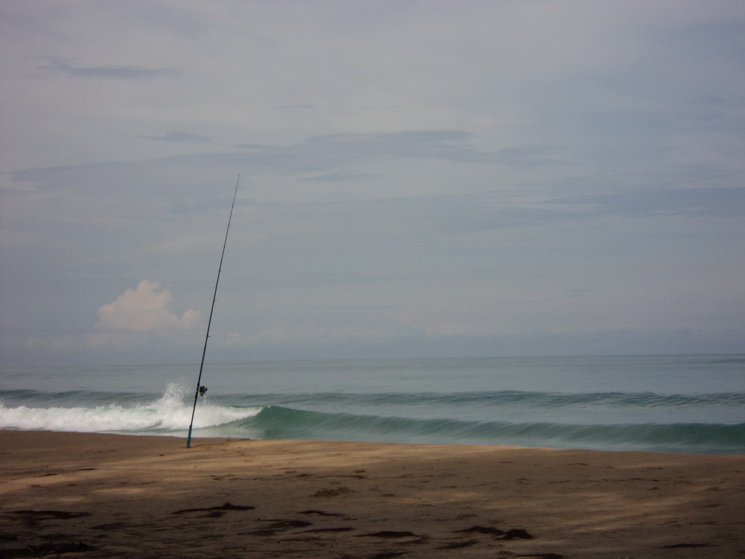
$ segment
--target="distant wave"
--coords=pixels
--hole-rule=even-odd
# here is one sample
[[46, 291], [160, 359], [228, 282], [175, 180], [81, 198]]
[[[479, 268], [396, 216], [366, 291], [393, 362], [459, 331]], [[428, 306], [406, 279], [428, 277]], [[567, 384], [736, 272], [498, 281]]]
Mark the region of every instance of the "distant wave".
[[264, 395], [267, 398], [286, 401], [306, 401], [310, 397], [315, 402], [340, 403], [350, 402], [373, 405], [437, 404], [498, 406], [509, 404], [521, 404], [543, 407], [558, 407], [594, 404], [608, 406], [674, 407], [683, 406], [745, 406], [745, 392], [694, 394], [676, 394], [668, 395], [649, 392], [627, 393], [621, 392], [577, 393], [511, 391], [493, 391], [491, 392], [470, 392], [440, 393], [428, 392], [406, 393], [395, 392], [387, 393], [343, 393], [331, 392], [289, 396], [277, 394]]
[[518, 423], [495, 421], [466, 421], [447, 419], [417, 419], [306, 411], [278, 406], [269, 406], [256, 415], [241, 422], [245, 427], [262, 434], [262, 438], [281, 439], [313, 439], [358, 440], [402, 442], [439, 442], [443, 441], [478, 444], [497, 444], [530, 446], [579, 447], [628, 449], [629, 445], [639, 449], [696, 452], [742, 453], [745, 439], [745, 423], [734, 425], [710, 424], [654, 424], [578, 425], [534, 422]]

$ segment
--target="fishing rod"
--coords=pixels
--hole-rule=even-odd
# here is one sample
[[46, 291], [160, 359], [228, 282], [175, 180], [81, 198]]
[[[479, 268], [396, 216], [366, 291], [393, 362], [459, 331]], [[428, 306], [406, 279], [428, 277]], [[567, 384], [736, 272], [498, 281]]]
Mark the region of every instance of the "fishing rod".
[[188, 432], [186, 447], [190, 449], [195, 412], [198, 398], [207, 392], [207, 388], [201, 384], [207, 347], [211, 325], [222, 267], [231, 222], [240, 180], [240, 175], [238, 175], [230, 211], [220, 260], [208, 322], [201, 360], [191, 416]]

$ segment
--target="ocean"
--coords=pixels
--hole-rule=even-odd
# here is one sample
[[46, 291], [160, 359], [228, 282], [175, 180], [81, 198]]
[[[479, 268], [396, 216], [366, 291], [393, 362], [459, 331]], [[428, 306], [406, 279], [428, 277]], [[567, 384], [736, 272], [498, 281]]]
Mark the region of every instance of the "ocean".
[[[745, 454], [745, 355], [679, 355], [675, 356], [340, 360], [334, 361], [282, 361], [217, 364], [206, 363], [201, 382], [209, 391], [197, 401], [193, 437], [370, 441], [405, 443], [471, 444], [691, 453]], [[195, 393], [198, 365], [67, 366], [3, 366], [0, 370], [0, 428], [171, 436], [186, 437]]]

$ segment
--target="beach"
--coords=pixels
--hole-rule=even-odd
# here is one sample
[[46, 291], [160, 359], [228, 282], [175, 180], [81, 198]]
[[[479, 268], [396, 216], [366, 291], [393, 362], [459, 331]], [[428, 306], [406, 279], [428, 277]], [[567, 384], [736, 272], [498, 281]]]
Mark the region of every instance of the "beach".
[[745, 557], [745, 456], [694, 455], [484, 446], [233, 439], [195, 439], [188, 450], [182, 438], [0, 430], [1, 557], [142, 557], [179, 558], [214, 557], [452, 557], [617, 558]]

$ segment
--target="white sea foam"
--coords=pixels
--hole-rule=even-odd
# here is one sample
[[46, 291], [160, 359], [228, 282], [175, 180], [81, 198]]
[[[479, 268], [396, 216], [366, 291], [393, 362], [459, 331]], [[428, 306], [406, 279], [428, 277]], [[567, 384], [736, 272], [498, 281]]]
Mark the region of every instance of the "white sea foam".
[[[108, 432], [183, 431], [188, 427], [191, 416], [192, 402], [185, 401], [184, 388], [175, 384], [170, 384], [160, 399], [127, 405], [114, 403], [89, 407], [32, 407], [24, 405], [13, 407], [0, 403], [0, 428], [11, 429], [86, 432]], [[206, 399], [199, 403], [199, 409], [195, 417], [194, 428], [201, 429], [220, 425], [255, 416], [261, 408], [237, 408], [215, 404]]]

